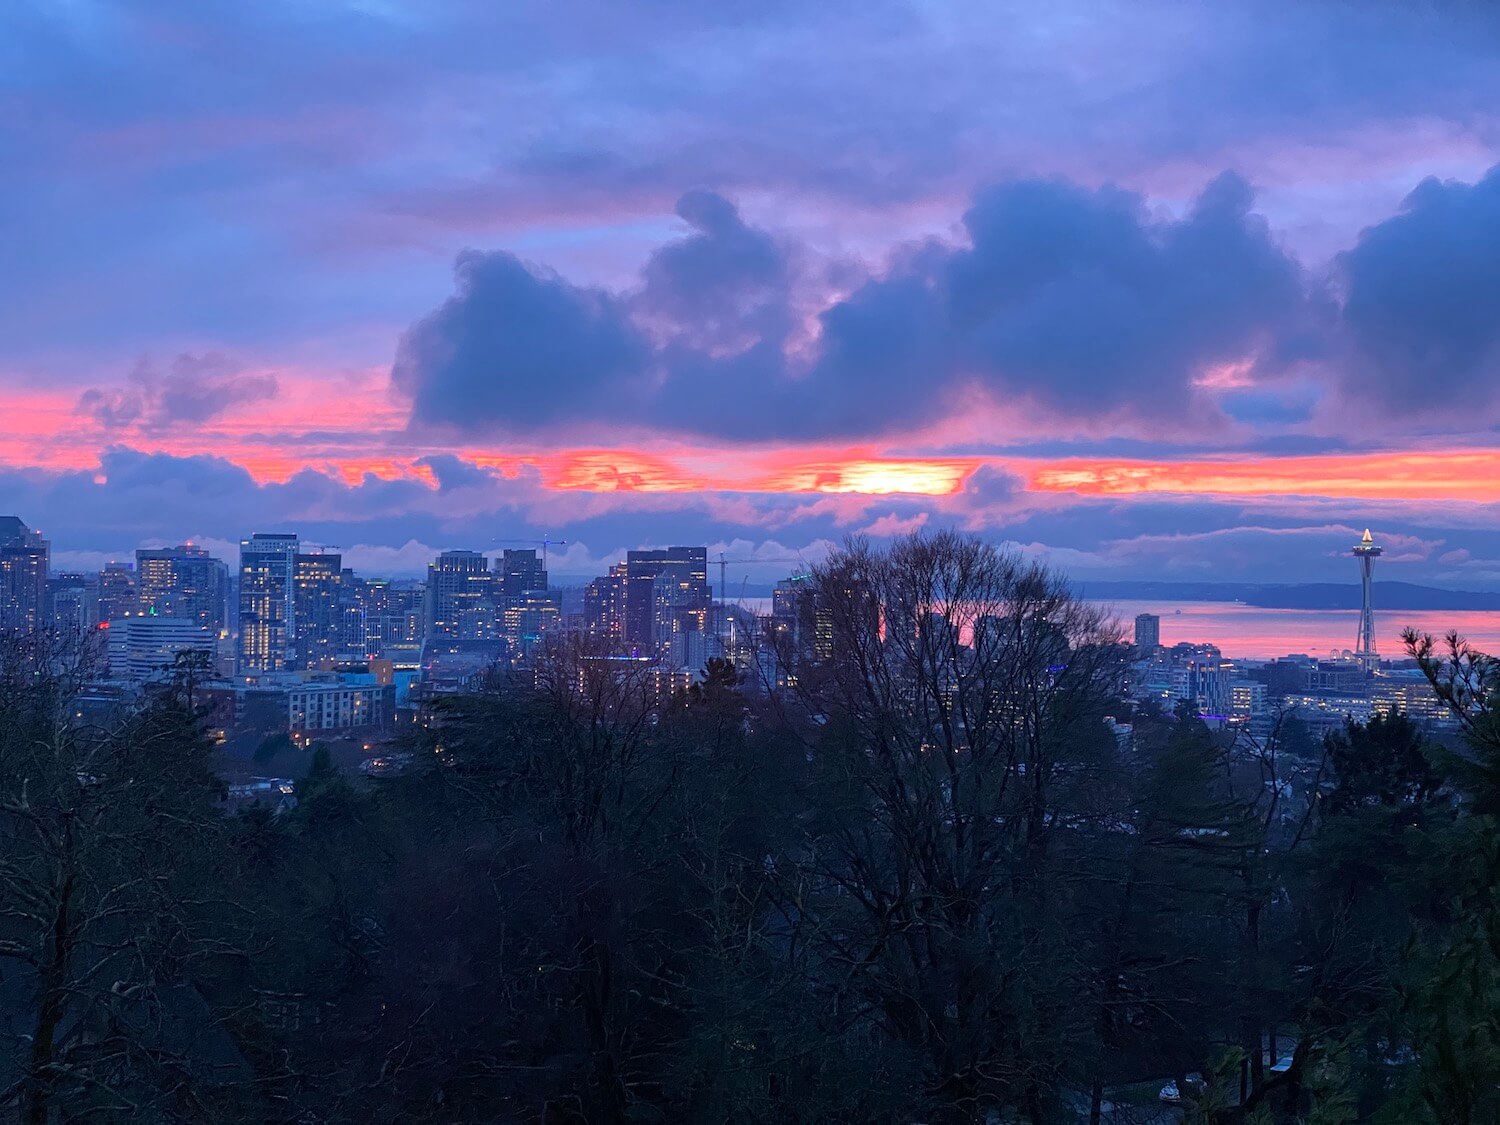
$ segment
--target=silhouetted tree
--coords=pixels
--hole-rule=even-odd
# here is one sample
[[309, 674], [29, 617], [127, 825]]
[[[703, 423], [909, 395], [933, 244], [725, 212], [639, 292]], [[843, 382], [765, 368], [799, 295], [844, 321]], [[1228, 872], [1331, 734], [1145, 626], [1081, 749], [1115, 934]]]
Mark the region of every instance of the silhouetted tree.
[[17, 1105], [27, 1125], [94, 1114], [109, 1118], [210, 1119], [226, 1086], [247, 1081], [242, 1061], [224, 1038], [196, 986], [194, 971], [233, 946], [238, 918], [220, 888], [226, 851], [216, 801], [220, 793], [193, 710], [179, 692], [167, 690], [94, 722], [79, 702], [78, 688], [88, 675], [87, 656], [48, 634], [0, 639], [0, 1001], [18, 1039], [6, 1045], [0, 1104]]

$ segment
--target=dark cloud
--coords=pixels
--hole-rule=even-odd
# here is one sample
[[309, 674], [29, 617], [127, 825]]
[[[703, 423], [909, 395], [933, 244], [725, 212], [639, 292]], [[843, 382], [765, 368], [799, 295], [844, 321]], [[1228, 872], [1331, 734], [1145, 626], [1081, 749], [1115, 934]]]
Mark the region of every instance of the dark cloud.
[[414, 418], [466, 432], [524, 429], [584, 417], [606, 417], [628, 398], [629, 383], [641, 377], [651, 354], [647, 340], [628, 318], [621, 300], [603, 290], [575, 286], [510, 254], [468, 251], [460, 257], [456, 268], [457, 292], [432, 314], [417, 323], [402, 337], [392, 375], [395, 385], [412, 397]]
[[[254, 530], [296, 530], [305, 540], [337, 547], [366, 574], [418, 574], [436, 551], [450, 546], [486, 550], [497, 536], [567, 538], [571, 562], [559, 573], [588, 578], [625, 548], [674, 542], [725, 543], [733, 559], [761, 553], [780, 558], [861, 529], [888, 535], [914, 526], [960, 526], [997, 542], [1021, 543], [1080, 579], [1156, 579], [1173, 575], [1223, 581], [1343, 581], [1354, 579], [1347, 550], [1353, 530], [1368, 526], [1395, 548], [1382, 563], [1384, 577], [1431, 582], [1437, 559], [1467, 549], [1474, 559], [1500, 559], [1495, 505], [1433, 505], [1306, 498], [1088, 497], [1039, 497], [1003, 468], [983, 467], [953, 496], [816, 497], [803, 495], [623, 494], [600, 504], [599, 498], [545, 490], [533, 472], [505, 479], [457, 458], [428, 465], [451, 485], [438, 491], [415, 479], [383, 480], [370, 475], [355, 483], [308, 469], [283, 482], [257, 483], [244, 469], [215, 456], [178, 457], [119, 447], [106, 451], [97, 470], [55, 472], [0, 470], [0, 493], [28, 523], [43, 528], [67, 566], [98, 565], [88, 557], [126, 557], [136, 546], [190, 539], [214, 543], [230, 558], [240, 537]], [[1458, 583], [1481, 589], [1495, 585], [1492, 572], [1476, 565]]]
[[149, 432], [165, 431], [181, 424], [203, 424], [237, 406], [274, 398], [280, 388], [274, 375], [263, 373], [244, 373], [239, 363], [218, 353], [193, 354], [181, 352], [164, 369], [151, 360], [142, 358], [128, 376], [124, 388], [93, 388], [82, 393], [77, 407], [107, 428], [118, 429], [135, 426]]
[[632, 303], [637, 317], [700, 349], [738, 352], [758, 343], [781, 343], [790, 329], [791, 269], [785, 253], [766, 232], [747, 226], [733, 204], [717, 193], [698, 189], [681, 196], [675, 212], [694, 232], [657, 250], [645, 267], [642, 287]]
[[[154, 0], [150, 5], [0, 5], [0, 65], [25, 112], [10, 113], [0, 143], [7, 179], [0, 234], [14, 266], [1, 281], [0, 335], [11, 355], [45, 356], [60, 338], [118, 355], [183, 337], [244, 349], [334, 338], [354, 352], [370, 322], [406, 318], [430, 290], [432, 263], [498, 231], [525, 233], [528, 253], [543, 259], [604, 254], [635, 262], [642, 230], [686, 184], [714, 184], [838, 240], [862, 223], [877, 245], [929, 227], [901, 212], [1017, 172], [1147, 184], [1170, 199], [1204, 170], [1234, 164], [1345, 232], [1391, 191], [1392, 168], [1454, 167], [1452, 147], [1492, 151], [1499, 84], [1495, 4], [1240, 0], [1200, 6], [1160, 0], [1108, 5], [1078, 0], [1008, 4], [876, 2], [588, 5], [518, 3], [238, 4]], [[1357, 164], [1311, 169], [1284, 154], [1300, 148]]]
[[[541, 488], [534, 472], [509, 481], [484, 472], [486, 494], [478, 505], [455, 500], [414, 478], [388, 480], [369, 475], [351, 484], [338, 476], [307, 469], [283, 481], [256, 481], [245, 469], [224, 458], [204, 455], [180, 456], [116, 446], [103, 451], [97, 469], [56, 472], [0, 470], [0, 490], [8, 508], [31, 515], [27, 522], [43, 527], [58, 549], [107, 551], [119, 556], [149, 541], [181, 542], [185, 537], [234, 543], [251, 531], [294, 530], [310, 541], [331, 545], [404, 543], [413, 537], [443, 546], [484, 544], [494, 534], [497, 521], [525, 527], [524, 509], [536, 500]], [[483, 472], [470, 463], [444, 464], [452, 479]]]
[[[105, 449], [96, 468], [64, 471], [0, 469], [0, 493], [6, 509], [45, 531], [56, 549], [78, 559], [90, 553], [125, 558], [136, 546], [189, 539], [234, 544], [251, 531], [289, 530], [329, 547], [369, 546], [370, 573], [418, 573], [438, 548], [459, 547], [480, 550], [493, 546], [497, 537], [566, 539], [599, 552], [676, 542], [714, 542], [735, 537], [761, 543], [778, 528], [789, 529], [799, 547], [823, 538], [838, 539], [851, 522], [865, 518], [869, 504], [910, 514], [923, 507], [920, 498], [871, 498], [762, 494], [729, 495], [699, 491], [622, 493], [605, 496], [544, 488], [538, 470], [527, 466], [509, 476], [451, 455], [433, 455], [420, 462], [438, 478], [438, 489], [413, 476], [387, 480], [370, 474], [352, 482], [330, 472], [305, 469], [282, 481], [257, 481], [245, 469], [222, 457], [170, 455], [117, 446]], [[424, 557], [413, 543], [432, 547]]]
[[1016, 474], [996, 466], [984, 465], [975, 470], [964, 483], [961, 495], [965, 507], [992, 512], [1014, 501], [1025, 488], [1025, 481]]
[[452, 454], [436, 454], [417, 459], [416, 463], [432, 471], [440, 490], [445, 491], [463, 488], [481, 488], [494, 484], [495, 476], [490, 470], [479, 467]]
[[1031, 401], [1048, 410], [1086, 417], [1118, 415], [1175, 425], [1198, 405], [1195, 379], [1214, 364], [1252, 362], [1273, 353], [1311, 317], [1300, 265], [1275, 244], [1242, 179], [1226, 173], [1208, 186], [1182, 220], [1153, 220], [1139, 196], [1115, 189], [1088, 191], [1058, 180], [1013, 182], [983, 192], [963, 218], [968, 245], [926, 244], [906, 249], [888, 270], [822, 311], [810, 359], [787, 347], [795, 313], [788, 252], [766, 233], [748, 227], [725, 198], [702, 190], [683, 197], [677, 208], [694, 233], [659, 249], [648, 261], [639, 290], [623, 295], [577, 287], [504, 255], [465, 254], [458, 264], [458, 293], [406, 335], [394, 371], [396, 383], [413, 398], [413, 420], [480, 434], [559, 422], [625, 424], [731, 438], [862, 436], [910, 429], [941, 418], [966, 394]]
[[1477, 411], [1490, 422], [1500, 397], [1500, 192], [1499, 165], [1474, 184], [1425, 180], [1408, 196], [1398, 214], [1362, 232], [1356, 245], [1341, 257], [1337, 266], [1345, 287], [1343, 321], [1352, 353], [1344, 368], [1344, 389], [1347, 399], [1399, 417], [1412, 414], [1445, 414], [1473, 419]]
[[824, 324], [831, 329], [826, 366], [850, 383], [875, 363], [890, 391], [898, 391], [900, 373], [924, 372], [940, 389], [970, 380], [993, 398], [1020, 397], [1078, 418], [1120, 413], [1174, 425], [1195, 402], [1194, 379], [1216, 364], [1255, 359], [1308, 314], [1300, 266], [1271, 240], [1264, 221], [1250, 211], [1251, 191], [1241, 178], [1225, 173], [1207, 187], [1183, 220], [1151, 221], [1139, 196], [1113, 189], [1088, 192], [1067, 183], [1031, 181], [1004, 185], [982, 192], [963, 220], [971, 245], [954, 253], [926, 255], [916, 271], [887, 276], [853, 298], [854, 317], [833, 309]]
[[[1287, 438], [1307, 440], [1308, 435], [1276, 433], [1288, 427], [1301, 425], [1312, 419], [1321, 397], [1321, 387], [1315, 383], [1304, 381], [1263, 387], [1230, 388], [1219, 396], [1219, 405], [1234, 420], [1251, 426], [1265, 435], [1258, 444], [1265, 449], [1278, 440], [1284, 443]], [[1334, 446], [1326, 439], [1317, 437], [1315, 451], [1329, 452]]]
[[[851, 437], [916, 427], [964, 410], [978, 393], [1066, 416], [1064, 424], [995, 438], [1045, 443], [1113, 432], [1095, 451], [1134, 441], [1145, 458], [1196, 448], [1315, 452], [1328, 447], [1329, 406], [1377, 415], [1346, 440], [1377, 448], [1417, 418], [1437, 437], [1496, 424], [1493, 181], [1426, 184], [1395, 219], [1376, 223], [1337, 266], [1338, 301], [1298, 297], [1304, 280], [1229, 176], [1188, 209], [1182, 202], [1215, 170], [1233, 166], [1265, 191], [1258, 204], [1309, 263], [1322, 261], [1429, 172], [1472, 179], [1500, 153], [1496, 4], [1249, 0], [995, 5], [868, 2], [593, 5], [588, 15], [536, 0], [507, 4], [242, 5], [160, 0], [148, 6], [7, 5], [0, 13], [0, 62], [19, 107], [0, 132], [7, 205], [1, 209], [0, 378], [17, 388], [91, 385], [101, 365], [181, 340], [324, 371], [389, 362], [391, 335], [444, 293], [446, 265], [463, 245], [503, 245], [570, 278], [498, 253], [464, 260], [457, 296], [409, 333], [395, 372], [422, 419], [475, 436], [541, 429], [630, 441], [632, 428], [761, 441]], [[536, 495], [536, 481], [508, 482], [456, 458], [428, 461], [440, 488], [409, 480], [348, 483], [318, 472], [261, 485], [227, 462], [110, 451], [98, 475], [0, 472], [0, 494], [76, 543], [287, 525], [331, 541], [474, 543], [496, 526], [588, 534], [609, 545], [780, 521], [808, 537], [942, 509], [941, 499], [882, 502], [852, 520], [852, 499]], [[212, 364], [181, 379], [171, 362], [85, 395], [84, 410], [125, 437], [206, 420], [273, 392], [260, 375]], [[1086, 553], [1101, 541], [1186, 527], [1267, 527], [1263, 513], [1188, 502], [1170, 512], [1114, 501], [1079, 504], [1067, 528], [1034, 514], [1013, 535]], [[991, 529], [1020, 519], [1007, 481], [971, 480]], [[1259, 362], [1225, 387], [1194, 387], [1201, 368], [1251, 353]], [[800, 243], [868, 264], [827, 285]], [[680, 200], [678, 238], [656, 251], [671, 202], [691, 184], [714, 184], [746, 208], [701, 191]], [[1271, 541], [1232, 564], [1295, 571]], [[340, 450], [350, 435], [306, 433], [272, 442]], [[1162, 548], [1212, 560], [1217, 540]], [[963, 214], [953, 242], [921, 241]]]

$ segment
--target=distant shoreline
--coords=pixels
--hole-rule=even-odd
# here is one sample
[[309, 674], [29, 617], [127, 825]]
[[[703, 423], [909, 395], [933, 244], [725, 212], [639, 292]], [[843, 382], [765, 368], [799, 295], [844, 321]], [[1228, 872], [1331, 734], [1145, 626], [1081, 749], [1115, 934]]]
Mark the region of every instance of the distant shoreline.
[[[1080, 597], [1094, 601], [1136, 601], [1240, 603], [1256, 608], [1307, 610], [1358, 610], [1361, 590], [1357, 584], [1314, 583], [1306, 584], [1243, 584], [1239, 583], [1107, 581], [1074, 584]], [[1375, 582], [1373, 599], [1378, 610], [1500, 611], [1500, 593], [1450, 590], [1397, 581]]]
[[[1256, 584], [1211, 582], [1093, 581], [1072, 583], [1079, 597], [1092, 601], [1241, 603], [1250, 607], [1268, 609], [1351, 611], [1359, 609], [1360, 588], [1357, 583]], [[1377, 611], [1500, 611], [1500, 592], [1452, 590], [1398, 581], [1377, 581], [1374, 586], [1374, 598]], [[731, 581], [728, 602], [771, 597], [775, 584]], [[584, 583], [571, 575], [554, 582], [554, 588], [582, 590]]]

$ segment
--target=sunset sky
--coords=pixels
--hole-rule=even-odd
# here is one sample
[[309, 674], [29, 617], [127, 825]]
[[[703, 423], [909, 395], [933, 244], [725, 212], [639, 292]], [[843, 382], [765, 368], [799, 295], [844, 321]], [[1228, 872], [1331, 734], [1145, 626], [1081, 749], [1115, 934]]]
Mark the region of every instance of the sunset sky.
[[631, 547], [687, 541], [767, 563], [734, 571], [764, 582], [846, 536], [956, 526], [1042, 555], [1081, 579], [1355, 580], [1348, 549], [1367, 524], [1386, 546], [1382, 576], [1479, 590], [1500, 587], [1500, 5], [1473, 3], [845, 2], [146, 0], [133, 3], [22, 1], [0, 9], [0, 509], [44, 530], [58, 567], [92, 567], [144, 545], [193, 539], [226, 553], [249, 531], [297, 531], [371, 574], [417, 574], [437, 549], [555, 537], [554, 573], [587, 577]]

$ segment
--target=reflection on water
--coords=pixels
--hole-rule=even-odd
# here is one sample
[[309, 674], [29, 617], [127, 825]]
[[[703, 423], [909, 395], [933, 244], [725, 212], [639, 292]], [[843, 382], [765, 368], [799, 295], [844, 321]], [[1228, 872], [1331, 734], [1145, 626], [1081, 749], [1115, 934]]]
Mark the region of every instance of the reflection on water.
[[[1358, 623], [1358, 611], [1271, 609], [1216, 602], [1116, 601], [1107, 603], [1119, 617], [1127, 640], [1131, 636], [1134, 616], [1143, 612], [1161, 615], [1161, 644], [1168, 646], [1183, 642], [1212, 643], [1228, 657], [1263, 659], [1297, 653], [1324, 656], [1354, 647]], [[1481, 650], [1500, 654], [1500, 611], [1383, 611], [1376, 605], [1376, 637], [1379, 653], [1386, 658], [1399, 657], [1405, 652], [1399, 635], [1407, 625], [1440, 636], [1454, 628]]]
[[[1183, 642], [1211, 643], [1219, 647], [1226, 657], [1268, 659], [1299, 652], [1322, 658], [1354, 647], [1359, 616], [1356, 610], [1312, 610], [1272, 609], [1218, 602], [1148, 601], [1119, 601], [1103, 602], [1118, 616], [1126, 641], [1131, 639], [1134, 617], [1141, 612], [1161, 615], [1161, 643], [1168, 646]], [[1480, 650], [1500, 655], [1500, 611], [1417, 611], [1383, 610], [1376, 604], [1377, 651], [1386, 658], [1402, 658], [1401, 630], [1408, 625], [1440, 637], [1455, 627]], [[748, 597], [731, 600], [753, 614], [768, 614], [771, 610], [771, 598]]]

